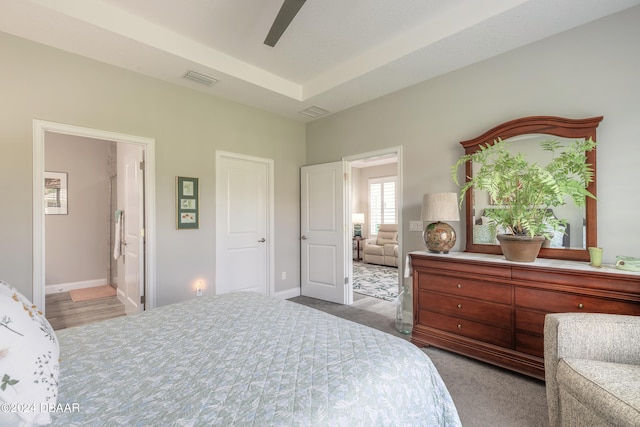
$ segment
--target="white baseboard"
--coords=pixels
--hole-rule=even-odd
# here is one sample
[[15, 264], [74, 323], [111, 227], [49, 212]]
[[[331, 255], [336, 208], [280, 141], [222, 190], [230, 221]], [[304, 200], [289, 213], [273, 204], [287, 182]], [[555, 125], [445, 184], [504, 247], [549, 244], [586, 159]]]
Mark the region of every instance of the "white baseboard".
[[295, 288], [284, 291], [274, 293], [272, 296], [279, 299], [287, 299], [299, 296], [301, 295], [301, 290], [298, 286], [298, 288]]
[[72, 290], [93, 287], [102, 286], [108, 284], [108, 280], [106, 278], [102, 279], [99, 279], [84, 281], [65, 283], [45, 286], [45, 295], [71, 291]]

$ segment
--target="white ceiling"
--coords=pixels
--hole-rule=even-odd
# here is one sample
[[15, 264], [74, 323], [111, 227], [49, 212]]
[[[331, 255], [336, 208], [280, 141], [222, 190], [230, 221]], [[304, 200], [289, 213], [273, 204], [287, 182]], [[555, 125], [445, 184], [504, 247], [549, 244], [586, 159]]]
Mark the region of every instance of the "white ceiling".
[[[304, 122], [312, 119], [298, 112], [315, 105], [333, 113], [636, 5], [640, 0], [307, 0], [276, 46], [270, 47], [262, 43], [284, 0], [0, 0], [0, 31], [28, 39], [183, 86], [252, 106]], [[210, 87], [182, 78], [188, 69], [216, 78], [218, 82]]]

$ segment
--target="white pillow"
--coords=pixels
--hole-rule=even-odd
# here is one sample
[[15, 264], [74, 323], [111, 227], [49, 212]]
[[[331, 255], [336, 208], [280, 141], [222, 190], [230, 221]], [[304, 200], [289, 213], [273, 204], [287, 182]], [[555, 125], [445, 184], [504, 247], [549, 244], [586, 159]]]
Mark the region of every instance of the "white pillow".
[[47, 407], [55, 407], [57, 399], [59, 368], [59, 344], [53, 329], [42, 313], [24, 296], [5, 282], [0, 281], [0, 352], [0, 402], [3, 412], [11, 412], [20, 417], [22, 426], [43, 425], [52, 422]]

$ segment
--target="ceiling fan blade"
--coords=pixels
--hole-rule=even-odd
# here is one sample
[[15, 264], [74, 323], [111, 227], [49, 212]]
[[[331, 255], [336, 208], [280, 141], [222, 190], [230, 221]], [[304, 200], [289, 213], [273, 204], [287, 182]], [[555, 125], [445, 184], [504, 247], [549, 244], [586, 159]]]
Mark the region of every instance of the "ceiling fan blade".
[[264, 42], [264, 44], [274, 47], [282, 35], [298, 12], [305, 2], [307, 0], [285, 0]]

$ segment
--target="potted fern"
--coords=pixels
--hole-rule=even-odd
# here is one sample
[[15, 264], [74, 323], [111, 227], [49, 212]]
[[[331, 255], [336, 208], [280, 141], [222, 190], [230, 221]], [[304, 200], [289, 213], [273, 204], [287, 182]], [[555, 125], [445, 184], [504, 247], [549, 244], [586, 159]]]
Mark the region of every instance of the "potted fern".
[[[506, 259], [514, 261], [531, 262], [535, 260], [544, 241], [563, 225], [564, 221], [555, 217], [551, 208], [565, 204], [570, 198], [579, 207], [585, 206], [587, 197], [596, 197], [587, 190], [587, 185], [593, 181], [593, 169], [586, 161], [585, 152], [595, 149], [596, 144], [592, 139], [584, 140], [576, 140], [564, 147], [557, 140], [551, 139], [539, 143], [542, 149], [551, 152], [552, 160], [544, 166], [526, 160], [523, 154], [510, 152], [506, 142], [498, 138], [493, 144], [481, 145], [478, 151], [462, 156], [452, 167], [452, 179], [458, 186], [458, 169], [468, 161], [479, 167], [461, 188], [459, 198], [461, 206], [468, 189], [485, 190], [490, 196], [495, 208], [485, 211], [490, 224], [503, 232], [497, 236]], [[515, 240], [516, 248], [511, 247]]]

